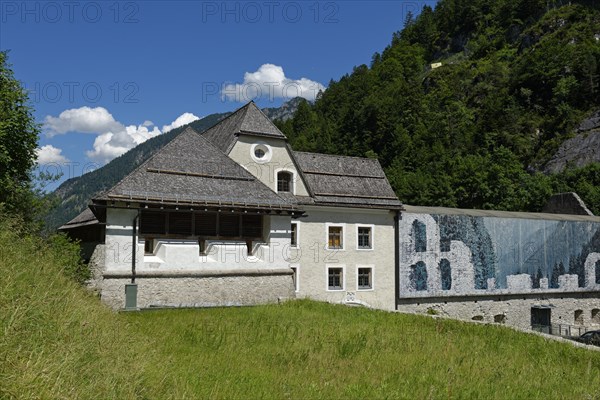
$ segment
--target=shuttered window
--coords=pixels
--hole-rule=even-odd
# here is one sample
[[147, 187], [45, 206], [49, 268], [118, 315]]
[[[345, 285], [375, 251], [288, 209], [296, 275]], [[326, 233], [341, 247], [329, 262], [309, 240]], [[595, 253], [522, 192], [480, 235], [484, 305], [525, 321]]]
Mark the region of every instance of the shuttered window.
[[197, 213], [195, 216], [195, 235], [200, 236], [217, 236], [217, 213]]
[[188, 236], [192, 234], [192, 213], [186, 212], [173, 212], [169, 213], [168, 224], [169, 228], [168, 230], [169, 234], [178, 235], [184, 235]]
[[140, 221], [140, 230], [141, 234], [161, 234], [161, 235], [166, 233], [166, 214], [161, 212], [149, 211], [142, 211]]
[[262, 237], [262, 216], [258, 215], [244, 215], [242, 219], [243, 236], [247, 237], [256, 238]]
[[235, 214], [230, 215], [226, 214], [221, 214], [219, 220], [220, 235], [226, 237], [240, 237], [240, 216]]

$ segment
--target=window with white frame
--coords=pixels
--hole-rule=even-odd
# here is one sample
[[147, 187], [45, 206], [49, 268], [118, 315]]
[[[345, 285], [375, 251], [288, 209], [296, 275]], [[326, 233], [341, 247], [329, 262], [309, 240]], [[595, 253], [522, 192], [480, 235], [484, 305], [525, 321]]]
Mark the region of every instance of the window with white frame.
[[373, 249], [373, 226], [362, 226], [358, 225], [357, 228], [357, 249], [362, 250], [369, 250]]
[[328, 249], [343, 249], [343, 227], [336, 225], [327, 226], [327, 239]]
[[332, 291], [339, 290], [344, 290], [344, 267], [327, 267], [327, 288]]
[[286, 192], [291, 193], [292, 191], [292, 182], [293, 176], [291, 172], [285, 171], [281, 171], [277, 173], [277, 192]]
[[373, 267], [357, 267], [357, 290], [373, 290]]
[[291, 226], [290, 243], [292, 247], [298, 247], [299, 241], [299, 233], [298, 229], [299, 227], [297, 222], [293, 222], [292, 221]]
[[299, 268], [296, 266], [292, 266], [291, 268], [293, 272], [292, 279], [293, 277], [293, 282], [295, 291], [298, 292], [299, 290]]

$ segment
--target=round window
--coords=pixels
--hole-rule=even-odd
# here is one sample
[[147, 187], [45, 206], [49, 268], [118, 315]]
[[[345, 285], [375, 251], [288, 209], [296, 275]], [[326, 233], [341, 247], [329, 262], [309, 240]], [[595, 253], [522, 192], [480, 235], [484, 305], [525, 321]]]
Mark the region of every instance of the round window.
[[262, 143], [257, 143], [251, 146], [250, 153], [251, 156], [254, 161], [261, 164], [269, 162], [272, 156], [272, 151], [270, 146], [266, 144]]
[[265, 151], [261, 148], [256, 148], [254, 153], [256, 158], [260, 159], [264, 158], [265, 154]]

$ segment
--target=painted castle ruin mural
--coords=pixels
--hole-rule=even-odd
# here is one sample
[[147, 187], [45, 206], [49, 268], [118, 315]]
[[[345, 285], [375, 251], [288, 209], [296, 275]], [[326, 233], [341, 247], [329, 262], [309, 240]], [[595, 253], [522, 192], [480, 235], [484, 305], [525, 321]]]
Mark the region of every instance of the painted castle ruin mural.
[[399, 269], [399, 297], [415, 297], [477, 295], [491, 293], [528, 293], [540, 291], [563, 291], [568, 292], [600, 289], [600, 223], [573, 219], [538, 219], [533, 213], [531, 220], [525, 216], [514, 218], [458, 214], [410, 213], [404, 212], [400, 226], [401, 243]]

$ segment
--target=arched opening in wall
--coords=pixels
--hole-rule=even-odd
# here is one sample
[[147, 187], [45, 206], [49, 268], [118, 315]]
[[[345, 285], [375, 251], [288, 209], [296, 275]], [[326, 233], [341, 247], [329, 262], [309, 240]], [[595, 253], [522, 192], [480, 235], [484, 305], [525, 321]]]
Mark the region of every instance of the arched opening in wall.
[[600, 324], [600, 309], [592, 309], [591, 312], [591, 322], [595, 324]]
[[583, 310], [575, 310], [574, 315], [574, 323], [577, 325], [583, 325], [584, 321], [583, 318]]
[[595, 282], [596, 284], [600, 284], [600, 260], [598, 260], [595, 265]]
[[506, 315], [502, 314], [499, 314], [494, 316], [494, 322], [497, 323], [501, 324], [505, 324], [506, 320]]
[[277, 192], [292, 192], [292, 173], [284, 171], [281, 171], [277, 173]]
[[412, 234], [414, 242], [415, 252], [427, 252], [427, 240], [426, 225], [422, 222], [415, 220], [412, 227]]
[[439, 264], [441, 279], [441, 289], [444, 290], [450, 290], [452, 285], [451, 266], [449, 260], [445, 259], [442, 259]]
[[475, 315], [477, 316], [473, 316], [472, 319], [472, 320], [477, 321], [483, 321], [484, 317], [481, 315]]
[[410, 267], [410, 283], [412, 288], [417, 291], [427, 291], [427, 281], [428, 277], [426, 265], [424, 262], [420, 261]]

